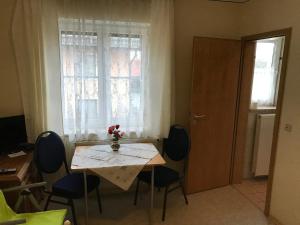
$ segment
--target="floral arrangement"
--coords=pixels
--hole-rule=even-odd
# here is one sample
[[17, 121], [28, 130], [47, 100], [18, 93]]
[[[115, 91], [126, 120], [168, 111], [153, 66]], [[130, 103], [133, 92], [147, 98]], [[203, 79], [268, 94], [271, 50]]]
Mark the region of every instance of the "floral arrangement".
[[125, 134], [125, 132], [121, 132], [120, 129], [119, 131], [120, 125], [116, 124], [118, 125], [113, 125], [108, 128], [108, 134], [112, 135], [113, 139], [113, 141], [117, 141], [122, 138]]

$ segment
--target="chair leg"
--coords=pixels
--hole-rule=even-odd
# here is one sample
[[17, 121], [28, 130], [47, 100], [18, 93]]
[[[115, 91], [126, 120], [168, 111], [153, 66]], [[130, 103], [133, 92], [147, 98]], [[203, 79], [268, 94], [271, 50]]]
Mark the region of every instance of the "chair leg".
[[71, 199], [69, 199], [69, 203], [71, 207], [73, 221], [74, 225], [77, 225], [77, 222], [75, 210], [74, 201]]
[[180, 182], [180, 186], [181, 186], [182, 193], [184, 197], [186, 205], [188, 205], [188, 201], [185, 191], [184, 184], [183, 186], [182, 182]]
[[138, 204], [137, 203], [137, 200], [139, 188], [140, 181], [141, 180], [137, 179], [137, 183], [135, 192], [134, 205]]
[[39, 204], [31, 192], [30, 193], [28, 196], [28, 198], [33, 206], [34, 206], [36, 210], [41, 211], [42, 211], [42, 210]]
[[163, 206], [162, 221], [165, 221], [166, 208], [167, 200], [168, 191], [169, 187], [168, 186], [165, 188], [164, 199]]
[[100, 215], [102, 212], [102, 206], [100, 192], [99, 191], [99, 187], [97, 187], [96, 190], [98, 204]]
[[49, 194], [49, 195], [46, 202], [44, 209], [45, 212], [48, 208], [48, 206], [52, 196], [52, 194]]

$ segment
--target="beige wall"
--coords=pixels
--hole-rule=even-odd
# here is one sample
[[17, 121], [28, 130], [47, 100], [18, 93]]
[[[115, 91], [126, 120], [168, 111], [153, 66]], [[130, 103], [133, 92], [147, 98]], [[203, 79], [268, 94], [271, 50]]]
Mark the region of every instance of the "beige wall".
[[[282, 116], [280, 129], [277, 158], [276, 163], [272, 196], [271, 207], [271, 215], [273, 216], [283, 224], [288, 225], [299, 225], [300, 223], [300, 157], [300, 74], [300, 8], [300, 4], [299, 0], [252, 0], [248, 3], [243, 5], [240, 13], [241, 23], [240, 35], [251, 34], [289, 27], [293, 27], [292, 41], [291, 45], [285, 90]], [[284, 131], [284, 126], [287, 122], [293, 125], [293, 129], [291, 133]]]
[[[238, 25], [237, 14], [238, 6], [231, 4], [227, 4], [212, 2], [205, 0], [175, 0], [175, 52], [176, 64], [175, 71], [176, 81], [175, 88], [176, 92], [175, 99], [175, 112], [176, 122], [188, 126], [189, 101], [191, 82], [192, 54], [192, 41], [194, 35], [203, 36], [233, 38], [238, 38]], [[17, 78], [16, 63], [13, 54], [13, 50], [10, 35], [10, 26], [13, 7], [15, 0], [1, 0], [0, 14], [1, 18], [0, 22], [2, 30], [0, 34], [1, 39], [0, 46], [0, 106], [0, 116], [18, 114], [22, 113], [22, 106], [20, 96], [20, 92]]]
[[0, 117], [22, 114], [23, 112], [22, 104], [21, 100], [19, 87], [16, 67], [16, 63], [13, 52], [13, 46], [12, 46], [10, 30], [13, 11], [14, 0], [1, 0], [0, 11], [0, 17], [1, 15], [0, 24], [1, 29], [0, 34], [0, 95]]
[[[189, 102], [191, 83], [192, 55], [192, 44], [193, 36], [205, 36], [214, 37], [237, 38], [244, 35], [293, 26], [293, 33], [288, 70], [279, 140], [271, 207], [271, 214], [285, 225], [295, 225], [300, 223], [300, 153], [300, 80], [299, 69], [300, 62], [300, 18], [300, 5], [299, 0], [252, 0], [246, 4], [235, 4], [212, 2], [205, 0], [175, 0], [175, 71], [176, 92], [174, 97], [176, 122], [188, 126]], [[18, 114], [22, 113], [22, 107], [15, 63], [10, 35], [10, 24], [12, 13], [13, 0], [1, 0], [0, 11], [0, 41], [0, 116]], [[285, 123], [293, 123], [293, 130], [290, 134], [282, 130]]]
[[229, 4], [204, 0], [175, 0], [175, 74], [176, 78], [175, 83], [175, 122], [188, 126], [189, 119], [190, 99], [192, 64], [192, 51], [193, 37], [196, 36], [219, 37], [226, 38], [239, 38], [238, 33], [238, 25], [239, 21], [237, 15], [239, 9], [237, 4]]
[[[300, 206], [300, 118], [300, 77], [299, 73], [300, 69], [300, 4], [299, 0], [252, 0], [246, 4], [236, 5], [197, 0], [175, 0], [175, 63], [176, 87], [175, 102], [176, 122], [188, 125], [189, 102], [191, 82], [192, 54], [192, 37], [196, 35], [200, 36], [221, 37], [227, 37], [232, 38], [289, 27], [293, 27], [292, 41], [291, 45], [283, 107], [274, 180], [271, 207], [271, 215], [278, 219], [282, 224], [289, 225], [300, 224], [300, 216], [299, 212]], [[293, 124], [293, 129], [291, 133], [286, 132], [282, 129], [287, 122]]]

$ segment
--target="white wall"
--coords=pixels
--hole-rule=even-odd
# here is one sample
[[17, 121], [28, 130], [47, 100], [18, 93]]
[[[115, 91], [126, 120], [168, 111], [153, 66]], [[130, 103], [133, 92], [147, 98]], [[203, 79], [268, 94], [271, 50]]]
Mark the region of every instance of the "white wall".
[[[300, 43], [300, 0], [251, 0], [250, 2], [241, 6], [240, 17], [241, 24], [240, 33], [242, 35], [254, 34], [289, 27], [293, 27], [293, 31], [289, 59], [286, 83], [284, 95], [284, 99], [277, 154], [272, 195], [271, 208], [271, 215], [285, 225], [300, 225], [300, 132]], [[289, 123], [293, 125], [293, 129], [291, 134], [283, 130], [285, 123]]]

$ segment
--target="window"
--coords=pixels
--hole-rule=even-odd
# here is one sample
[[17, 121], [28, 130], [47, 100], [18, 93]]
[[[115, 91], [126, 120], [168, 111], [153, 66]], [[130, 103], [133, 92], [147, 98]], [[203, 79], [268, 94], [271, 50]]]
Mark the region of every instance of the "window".
[[138, 35], [110, 34], [110, 48], [109, 52], [110, 68], [111, 69], [109, 82], [110, 84], [110, 92], [112, 96], [111, 102], [108, 106], [111, 112], [107, 115], [112, 117], [112, 119], [120, 121], [121, 123], [126, 121], [129, 113], [132, 114], [133, 118], [138, 118], [140, 113], [141, 107], [141, 98], [142, 92], [141, 88], [142, 80], [141, 72], [142, 68], [141, 59], [141, 55], [142, 51], [141, 46], [142, 38]]
[[262, 107], [276, 107], [278, 87], [280, 71], [281, 63], [282, 48], [283, 38], [273, 38], [271, 39], [259, 40], [256, 44], [256, 54], [253, 80], [252, 91], [251, 104], [253, 108]]
[[[93, 120], [99, 116], [98, 111], [99, 106], [98, 83], [98, 76], [97, 59], [98, 55], [97, 38], [97, 33], [86, 33], [82, 34], [73, 32], [69, 32], [61, 31], [61, 51], [63, 78], [62, 76], [63, 92], [63, 110], [64, 122], [68, 129], [72, 129], [73, 123], [77, 115], [79, 120], [82, 113], [85, 113], [89, 119], [87, 122], [91, 125], [93, 124]], [[82, 48], [84, 43], [84, 49]]]
[[115, 123], [120, 124], [127, 132], [132, 133], [142, 132], [143, 126], [144, 107], [143, 103], [144, 89], [144, 57], [146, 50], [146, 27], [143, 26], [135, 31], [126, 32], [122, 29], [122, 25], [118, 24], [118, 29], [114, 29], [114, 26], [109, 26], [101, 24], [94, 26], [91, 32], [80, 32], [66, 29], [65, 23], [62, 23], [60, 33], [60, 46], [61, 56], [62, 78], [63, 107], [64, 125], [65, 133], [75, 133], [84, 136], [84, 134], [105, 134], [108, 126]]

